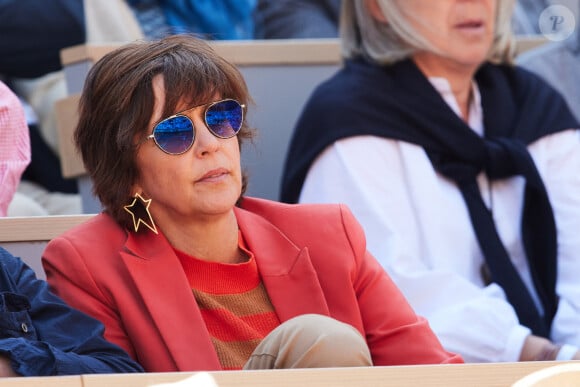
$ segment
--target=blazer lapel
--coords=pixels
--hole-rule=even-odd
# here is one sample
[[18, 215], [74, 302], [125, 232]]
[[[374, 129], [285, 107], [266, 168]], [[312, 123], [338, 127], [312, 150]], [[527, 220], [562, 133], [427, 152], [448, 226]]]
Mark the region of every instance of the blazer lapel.
[[220, 363], [206, 328], [202, 317], [180, 263], [170, 245], [162, 234], [155, 236], [150, 233], [142, 235], [130, 233], [125, 246], [127, 251], [121, 252], [121, 256], [125, 263], [161, 338], [159, 345], [165, 345], [179, 370], [191, 370], [196, 369], [217, 370], [221, 369]]
[[316, 273], [312, 265], [307, 248], [297, 246], [275, 226], [262, 217], [240, 208], [235, 208], [239, 227], [246, 243], [254, 255], [267, 292], [279, 318], [282, 322], [298, 315], [312, 313], [329, 315], [329, 310]]

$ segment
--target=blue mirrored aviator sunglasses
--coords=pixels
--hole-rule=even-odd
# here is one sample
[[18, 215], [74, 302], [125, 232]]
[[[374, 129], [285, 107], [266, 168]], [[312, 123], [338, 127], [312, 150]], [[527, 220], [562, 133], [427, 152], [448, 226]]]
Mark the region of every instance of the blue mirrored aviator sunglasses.
[[[184, 153], [193, 145], [195, 138], [195, 131], [193, 123], [185, 113], [198, 107], [203, 105], [198, 105], [164, 119], [156, 124], [151, 135], [147, 136], [146, 139], [154, 139], [155, 143], [163, 152], [174, 155], [178, 155]], [[225, 99], [207, 104], [204, 115], [204, 120], [211, 133], [216, 137], [225, 139], [233, 137], [238, 133], [242, 126], [244, 105], [233, 99]]]

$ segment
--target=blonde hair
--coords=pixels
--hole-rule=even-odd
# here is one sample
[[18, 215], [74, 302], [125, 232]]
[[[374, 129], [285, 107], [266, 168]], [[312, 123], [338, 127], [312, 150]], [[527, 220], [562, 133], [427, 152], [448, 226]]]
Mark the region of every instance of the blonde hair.
[[[340, 21], [340, 35], [342, 43], [342, 54], [344, 58], [352, 58], [358, 56], [363, 56], [377, 63], [384, 64], [390, 64], [407, 58], [419, 51], [439, 52], [425, 37], [420, 35], [412, 26], [401, 5], [402, 0], [374, 0], [389, 22], [384, 24], [378, 21], [370, 14], [366, 0], [343, 0]], [[494, 39], [492, 46], [488, 54], [487, 60], [496, 63], [513, 63], [515, 51], [515, 40], [512, 32], [511, 19], [515, 0], [498, 0]]]

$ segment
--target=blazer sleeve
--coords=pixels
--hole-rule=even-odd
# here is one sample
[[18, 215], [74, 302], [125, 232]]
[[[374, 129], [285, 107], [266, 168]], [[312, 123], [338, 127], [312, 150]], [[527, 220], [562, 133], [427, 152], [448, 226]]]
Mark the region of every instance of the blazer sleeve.
[[117, 346], [106, 341], [103, 337], [104, 326], [96, 320], [70, 307], [49, 291], [47, 283], [36, 278], [34, 271], [20, 260], [2, 252], [2, 259], [0, 281], [2, 285], [0, 319], [2, 330], [0, 341], [0, 353], [10, 357], [13, 369], [22, 376], [71, 375], [75, 374], [143, 372], [142, 368]]
[[[84, 312], [102, 322], [105, 326], [105, 338], [123, 348], [132, 358], [137, 359], [136, 354], [126, 331], [117, 312], [117, 308], [112, 298], [103, 288], [104, 284], [94, 278], [93, 274], [87, 264], [86, 260], [100, 260], [99, 254], [107, 255], [100, 250], [93, 247], [90, 251], [86, 246], [73, 243], [71, 239], [62, 236], [53, 239], [48, 244], [43, 253], [42, 262], [51, 290], [61, 297], [70, 305]], [[115, 281], [110, 277], [107, 281]]]
[[345, 205], [341, 205], [343, 223], [355, 257], [355, 267], [352, 273], [352, 280], [358, 303], [366, 337], [371, 353], [374, 365], [434, 364], [443, 363], [463, 363], [462, 357], [446, 351], [430, 327], [426, 319], [416, 314], [401, 292], [378, 262], [366, 249], [365, 236], [362, 228]]

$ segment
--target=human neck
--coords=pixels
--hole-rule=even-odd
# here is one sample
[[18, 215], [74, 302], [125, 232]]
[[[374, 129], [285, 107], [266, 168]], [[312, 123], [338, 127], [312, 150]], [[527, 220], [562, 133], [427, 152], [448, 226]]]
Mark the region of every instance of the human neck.
[[230, 213], [216, 217], [208, 217], [207, 219], [184, 222], [174, 222], [160, 225], [161, 229], [171, 245], [176, 249], [202, 260], [225, 263], [239, 263], [243, 258], [238, 247], [238, 226], [233, 209]]
[[468, 123], [469, 117], [469, 108], [472, 96], [472, 83], [476, 68], [472, 66], [467, 66], [461, 65], [453, 61], [442, 58], [435, 58], [431, 56], [424, 56], [418, 53], [413, 59], [415, 63], [422, 73], [427, 77], [436, 77], [445, 78], [449, 83], [452, 92], [456, 100], [460, 110], [462, 120]]

